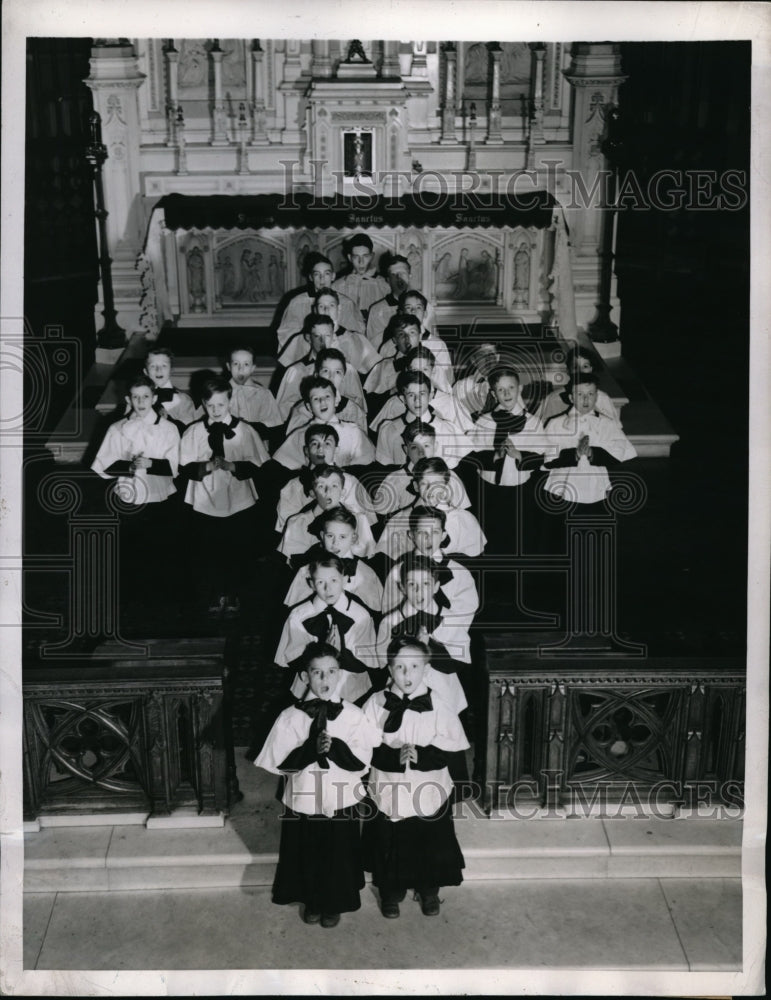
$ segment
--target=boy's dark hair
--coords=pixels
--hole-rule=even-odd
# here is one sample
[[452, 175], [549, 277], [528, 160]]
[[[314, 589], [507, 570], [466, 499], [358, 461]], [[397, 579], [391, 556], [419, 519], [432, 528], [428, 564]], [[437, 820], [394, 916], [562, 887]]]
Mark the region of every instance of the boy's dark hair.
[[414, 327], [420, 333], [420, 321], [416, 315], [398, 312], [392, 316], [387, 325], [385, 333], [386, 339], [394, 337], [396, 333], [403, 329]]
[[311, 579], [316, 571], [321, 568], [333, 568], [337, 570], [341, 576], [344, 575], [344, 567], [339, 557], [331, 554], [317, 557], [308, 563], [308, 574]]
[[575, 343], [567, 352], [565, 362], [568, 372], [573, 372], [579, 359], [587, 360], [592, 366], [592, 372], [597, 373], [599, 367], [597, 357], [589, 350]]
[[418, 384], [428, 389], [429, 393], [433, 388], [431, 380], [424, 372], [406, 369], [398, 373], [396, 384], [396, 389], [398, 394], [403, 394], [408, 386], [414, 384]]
[[209, 400], [215, 393], [226, 393], [228, 398], [232, 398], [233, 389], [231, 383], [227, 380], [221, 377], [216, 377], [204, 380], [201, 390], [201, 400], [205, 402]]
[[431, 473], [441, 474], [444, 478], [445, 482], [449, 482], [450, 472], [446, 462], [443, 458], [437, 456], [435, 457], [425, 457], [420, 459], [416, 462], [412, 472], [413, 480], [417, 482], [424, 474]]
[[401, 255], [397, 254], [385, 253], [381, 259], [381, 268], [383, 273], [387, 273], [388, 269], [395, 264], [405, 264], [411, 270], [411, 266], [408, 259]]
[[142, 374], [133, 378], [127, 385], [127, 393], [130, 394], [131, 389], [141, 387], [150, 388], [153, 394], [156, 394], [158, 390], [155, 384], [150, 377]]
[[338, 348], [322, 348], [319, 352], [315, 361], [315, 370], [317, 374], [319, 370], [327, 360], [336, 360], [342, 363], [344, 373], [347, 368], [347, 363], [344, 355]]
[[400, 572], [400, 581], [403, 586], [406, 584], [407, 576], [410, 572], [422, 571], [430, 573], [433, 579], [437, 580], [438, 568], [432, 559], [422, 555], [410, 552], [401, 559]]
[[318, 325], [326, 325], [334, 328], [334, 322], [332, 317], [315, 312], [311, 312], [305, 316], [302, 330], [303, 334], [309, 336], [313, 328]]
[[320, 289], [314, 294], [314, 302], [317, 303], [320, 298], [324, 296], [330, 296], [339, 304], [339, 296], [336, 290], [328, 286]]
[[323, 254], [317, 251], [311, 251], [306, 256], [303, 262], [303, 273], [306, 278], [310, 278], [312, 270], [317, 264], [322, 262], [327, 264], [334, 270], [331, 260]]
[[436, 358], [433, 352], [428, 348], [421, 344], [410, 350], [405, 357], [407, 369], [414, 360], [426, 360], [433, 368], [436, 364]]
[[405, 648], [413, 648], [418, 649], [428, 660], [430, 657], [430, 651], [428, 646], [415, 637], [403, 635], [393, 638], [389, 643], [387, 649], [387, 660], [389, 665], [396, 656]]
[[521, 380], [518, 372], [512, 366], [503, 366], [505, 367], [496, 368], [488, 377], [488, 383], [491, 389], [494, 390], [500, 380], [504, 377], [514, 377], [519, 385], [521, 385]]
[[327, 464], [323, 464], [315, 467], [311, 470], [309, 478], [311, 488], [319, 479], [326, 478], [331, 475], [335, 474], [339, 476], [341, 483], [345, 482], [343, 469], [337, 466]]
[[303, 651], [300, 657], [298, 666], [301, 671], [307, 672], [311, 664], [314, 660], [326, 657], [331, 657], [340, 663], [340, 654], [338, 650], [327, 642], [317, 641], [308, 644]]
[[598, 388], [599, 388], [599, 376], [594, 372], [590, 373], [578, 373], [571, 381], [569, 386], [570, 392], [576, 385], [585, 384], [591, 384]]
[[314, 534], [320, 532], [326, 523], [335, 522], [345, 524], [356, 530], [357, 526], [357, 517], [348, 508], [341, 504], [325, 511], [321, 514], [317, 516], [313, 523], [314, 527]]
[[403, 311], [406, 300], [410, 298], [417, 298], [421, 303], [424, 310], [426, 309], [428, 304], [427, 299], [419, 290], [413, 289], [408, 289], [399, 296], [398, 303], [398, 307], [399, 311]]
[[256, 354], [255, 350], [252, 346], [245, 344], [240, 344], [229, 349], [226, 355], [226, 361], [231, 364], [234, 353], [241, 351], [250, 354], [254, 363], [256, 359]]
[[406, 424], [401, 436], [405, 445], [412, 443], [418, 436], [426, 436], [436, 439], [436, 431], [433, 425], [416, 420]]
[[339, 435], [334, 426], [322, 424], [312, 423], [305, 429], [304, 440], [306, 447], [309, 446], [311, 438], [315, 436], [319, 436], [330, 437], [334, 439], [336, 445], [339, 444]]
[[170, 348], [160, 345], [151, 345], [146, 352], [145, 363], [151, 355], [163, 355], [167, 357], [172, 364], [174, 359], [174, 354]]
[[365, 246], [370, 252], [374, 251], [373, 243], [370, 237], [364, 233], [358, 233], [353, 235], [344, 241], [344, 252], [346, 255], [350, 254], [353, 249], [358, 246]]
[[411, 509], [409, 517], [409, 530], [415, 531], [420, 520], [426, 519], [439, 520], [443, 530], [446, 525], [446, 515], [444, 511], [433, 507], [422, 505], [416, 505]]
[[311, 391], [315, 389], [324, 388], [330, 389], [334, 397], [336, 390], [334, 385], [329, 379], [316, 375], [310, 375], [303, 377], [300, 383], [300, 394], [303, 401], [308, 405]]

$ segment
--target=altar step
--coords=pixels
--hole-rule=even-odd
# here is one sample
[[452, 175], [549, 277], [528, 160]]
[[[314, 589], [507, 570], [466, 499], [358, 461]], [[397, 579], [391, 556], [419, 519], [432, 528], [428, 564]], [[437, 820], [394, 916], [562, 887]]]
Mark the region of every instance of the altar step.
[[[640, 817], [635, 810], [624, 816], [616, 805], [606, 804], [605, 815], [539, 816], [535, 807], [519, 803], [518, 809], [486, 817], [475, 803], [462, 803], [455, 806], [455, 828], [467, 863], [463, 878], [469, 881], [530, 879], [739, 878], [741, 873], [742, 820], [724, 816], [677, 818]], [[138, 817], [133, 825], [49, 826], [25, 835], [25, 893], [179, 889], [272, 885], [277, 860], [280, 804], [274, 797], [276, 779], [251, 766], [237, 750], [238, 772], [244, 798], [221, 827], [185, 827], [183, 817], [175, 828], [147, 829]]]
[[[103, 425], [110, 415], [123, 408], [124, 388], [122, 382], [127, 370], [137, 367], [147, 348], [146, 342], [137, 335], [130, 341], [118, 366], [114, 369], [107, 365], [94, 364], [86, 379], [80, 395], [66, 411], [46, 445], [57, 464], [89, 464]], [[624, 361], [620, 358], [607, 361], [602, 383], [620, 413], [624, 429], [641, 457], [668, 457], [672, 446], [679, 438], [659, 408]], [[180, 356], [175, 361], [174, 382], [182, 388], [186, 388], [194, 374], [208, 370], [221, 372], [221, 360], [212, 355]], [[276, 362], [266, 355], [257, 358], [256, 378], [268, 387]]]

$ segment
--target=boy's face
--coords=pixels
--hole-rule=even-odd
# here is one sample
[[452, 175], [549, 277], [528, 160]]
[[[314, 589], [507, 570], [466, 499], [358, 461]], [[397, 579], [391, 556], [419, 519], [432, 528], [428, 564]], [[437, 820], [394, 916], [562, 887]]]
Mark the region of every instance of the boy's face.
[[164, 354], [149, 354], [146, 361], [145, 373], [159, 386], [169, 380], [171, 369], [171, 363], [169, 357]]
[[215, 392], [209, 399], [204, 401], [203, 405], [210, 421], [220, 421], [225, 419], [229, 416], [230, 410], [230, 400], [226, 392]]
[[422, 458], [430, 458], [436, 456], [436, 438], [421, 434], [417, 436], [409, 443], [405, 447], [405, 451], [409, 462], [413, 465]]
[[450, 492], [448, 482], [442, 473], [425, 472], [416, 482], [416, 486], [420, 500], [426, 506], [438, 507], [449, 502], [449, 496]]
[[408, 265], [401, 262], [397, 262], [389, 267], [387, 271], [387, 279], [393, 296], [398, 298], [409, 286], [409, 281], [410, 269]]
[[329, 700], [336, 692], [340, 679], [340, 669], [337, 660], [331, 656], [320, 656], [311, 661], [306, 670], [300, 673], [301, 680], [308, 685], [312, 694], [321, 700]]
[[313, 326], [308, 337], [312, 350], [316, 355], [321, 349], [333, 346], [335, 336], [333, 327], [327, 324], [318, 324]]
[[500, 356], [496, 348], [492, 345], [484, 345], [475, 353], [474, 362], [477, 371], [482, 375], [486, 377], [496, 367], [499, 362]]
[[578, 356], [575, 360], [574, 367], [577, 372], [587, 374], [593, 372], [593, 367], [590, 359]]
[[235, 351], [230, 355], [230, 360], [226, 366], [234, 382], [240, 385], [244, 385], [254, 372], [256, 366], [252, 354], [247, 351]]
[[404, 694], [410, 695], [422, 683], [427, 665], [427, 659], [424, 653], [419, 648], [407, 646], [400, 650], [389, 662], [389, 671], [394, 687]]
[[398, 353], [405, 356], [412, 349], [418, 345], [420, 341], [420, 333], [418, 328], [412, 325], [401, 327], [395, 331], [393, 339]]
[[404, 300], [403, 311], [407, 314], [416, 316], [422, 323], [425, 315], [425, 308], [421, 300], [414, 296], [409, 296]]
[[357, 532], [349, 525], [341, 522], [333, 521], [325, 524], [320, 537], [321, 542], [326, 551], [334, 555], [345, 557], [350, 557], [352, 546], [357, 542]]
[[444, 536], [444, 530], [440, 520], [434, 517], [424, 517], [419, 519], [414, 529], [410, 529], [409, 534], [418, 553], [422, 555], [431, 556], [439, 550]]
[[439, 585], [430, 572], [423, 570], [412, 570], [407, 575], [403, 587], [403, 591], [408, 601], [417, 609], [424, 609], [429, 605]]
[[345, 373], [345, 365], [337, 359], [331, 358], [326, 361], [318, 370], [318, 375], [331, 381], [339, 392]]
[[333, 418], [335, 414], [335, 399], [334, 392], [331, 388], [322, 387], [312, 389], [309, 394], [308, 401], [308, 405], [314, 419], [322, 422], [326, 422]]
[[311, 578], [311, 585], [316, 595], [325, 603], [329, 605], [335, 604], [343, 593], [344, 583], [343, 576], [333, 567], [318, 567]]
[[517, 404], [519, 397], [519, 383], [516, 378], [507, 375], [500, 378], [492, 392], [499, 406], [507, 410], [513, 409]]
[[321, 261], [315, 264], [311, 270], [310, 275], [315, 292], [324, 287], [329, 287], [334, 279], [334, 272], [332, 266], [326, 262]]
[[333, 474], [319, 478], [315, 482], [312, 487], [314, 496], [319, 506], [324, 510], [340, 504], [343, 486], [341, 479], [335, 472]]
[[403, 390], [402, 397], [405, 406], [408, 412], [419, 418], [428, 408], [432, 394], [430, 388], [420, 383], [416, 382], [407, 384]]
[[309, 465], [313, 466], [325, 464], [330, 465], [334, 464], [336, 445], [334, 438], [328, 435], [313, 434], [304, 449], [305, 454]]
[[316, 311], [321, 315], [330, 316], [336, 328], [338, 322], [339, 306], [338, 302], [330, 295], [322, 295], [316, 302]]
[[150, 412], [157, 398], [156, 394], [147, 386], [137, 386], [130, 389], [130, 394], [125, 397], [134, 412], [140, 417], [145, 415]]
[[581, 414], [585, 414], [591, 412], [596, 406], [597, 396], [598, 392], [596, 386], [590, 383], [585, 384], [579, 384], [574, 387], [572, 394], [572, 398], [577, 411]]
[[371, 264], [373, 256], [373, 252], [364, 246], [355, 246], [348, 255], [348, 259], [352, 266], [354, 273], [362, 275], [368, 270]]

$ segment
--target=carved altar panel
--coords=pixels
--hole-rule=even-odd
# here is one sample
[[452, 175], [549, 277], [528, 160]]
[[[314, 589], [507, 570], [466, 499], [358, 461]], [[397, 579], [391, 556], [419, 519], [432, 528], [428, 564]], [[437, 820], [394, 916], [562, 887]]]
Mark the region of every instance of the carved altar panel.
[[283, 244], [276, 239], [250, 233], [240, 233], [236, 236], [215, 234], [213, 252], [215, 287], [215, 309], [248, 307], [257, 304], [276, 305], [286, 290], [286, 254]]
[[407, 230], [399, 230], [397, 237], [397, 245], [396, 252], [408, 260], [410, 267], [410, 287], [422, 291], [430, 287], [429, 276], [430, 262], [425, 235], [421, 230], [415, 228]]
[[434, 238], [432, 260], [434, 297], [438, 304], [477, 302], [496, 302], [499, 291], [499, 265], [503, 240], [500, 234], [480, 234], [455, 230], [446, 230], [450, 235]]

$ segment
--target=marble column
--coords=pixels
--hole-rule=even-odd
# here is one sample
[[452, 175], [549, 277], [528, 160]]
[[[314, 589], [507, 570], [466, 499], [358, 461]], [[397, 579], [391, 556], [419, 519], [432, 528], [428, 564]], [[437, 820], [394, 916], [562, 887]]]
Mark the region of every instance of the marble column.
[[427, 52], [427, 43], [424, 41], [414, 41], [413, 46], [412, 73], [412, 77], [428, 78]]
[[[112, 274], [118, 323], [129, 335], [138, 328], [140, 308], [141, 280], [134, 264], [144, 238], [143, 221], [136, 207], [141, 198], [140, 167], [140, 133], [137, 91], [146, 78], [139, 70], [137, 57], [133, 47], [126, 39], [114, 40], [100, 40], [101, 44], [92, 46], [89, 77], [84, 81], [92, 91], [94, 108], [101, 116], [102, 140], [107, 148], [107, 156], [102, 169], [105, 203], [108, 214], [106, 220], [107, 248], [112, 261]], [[96, 308], [97, 330], [101, 327], [104, 304], [100, 282]]]
[[282, 142], [286, 144], [300, 144], [303, 140], [303, 130], [304, 120], [300, 121], [300, 104], [305, 84], [300, 79], [302, 71], [301, 60], [301, 42], [297, 39], [285, 39], [285, 59], [283, 69], [283, 80], [277, 89], [282, 94], [284, 101], [284, 120], [281, 134]]
[[178, 69], [179, 53], [174, 46], [174, 39], [169, 39], [165, 54], [168, 72], [168, 90], [166, 104], [166, 110], [168, 129], [167, 146], [173, 147], [176, 143], [175, 132], [176, 111], [178, 104]]
[[399, 52], [399, 42], [394, 40], [383, 40], [383, 60], [381, 70], [381, 77], [391, 79], [400, 77]]
[[315, 78], [332, 78], [332, 66], [329, 47], [329, 41], [322, 39], [315, 39], [311, 41], [312, 51], [312, 60], [311, 75]]
[[501, 145], [503, 141], [501, 130], [502, 120], [500, 98], [500, 77], [502, 50], [498, 43], [491, 43], [489, 49], [492, 62], [492, 77], [490, 102], [488, 114], [488, 129], [485, 143], [489, 145]]
[[253, 137], [250, 145], [268, 145], [269, 141], [266, 131], [266, 112], [264, 70], [264, 52], [260, 45], [259, 40], [255, 40], [251, 53], [252, 84], [251, 89], [251, 106], [253, 125]]
[[227, 132], [227, 117], [222, 88], [222, 60], [225, 52], [219, 47], [219, 40], [215, 39], [210, 55], [213, 62], [214, 82], [213, 127], [211, 145], [216, 146], [224, 146], [230, 144]]
[[444, 53], [445, 68], [446, 72], [444, 100], [442, 110], [442, 127], [440, 144], [453, 144], [457, 143], [455, 127], [456, 107], [456, 70], [457, 54], [454, 43], [449, 42], [445, 44]]
[[[573, 194], [568, 215], [574, 252], [574, 273], [577, 318], [597, 343], [610, 344], [618, 341], [618, 303], [613, 272], [613, 211], [608, 207], [613, 197], [613, 173], [603, 151], [609, 114], [616, 106], [619, 86], [627, 79], [621, 72], [620, 45], [613, 43], [574, 43], [572, 54], [572, 63], [565, 75], [573, 88], [573, 153], [572, 168]], [[608, 356], [619, 353], [616, 348], [600, 351]]]

